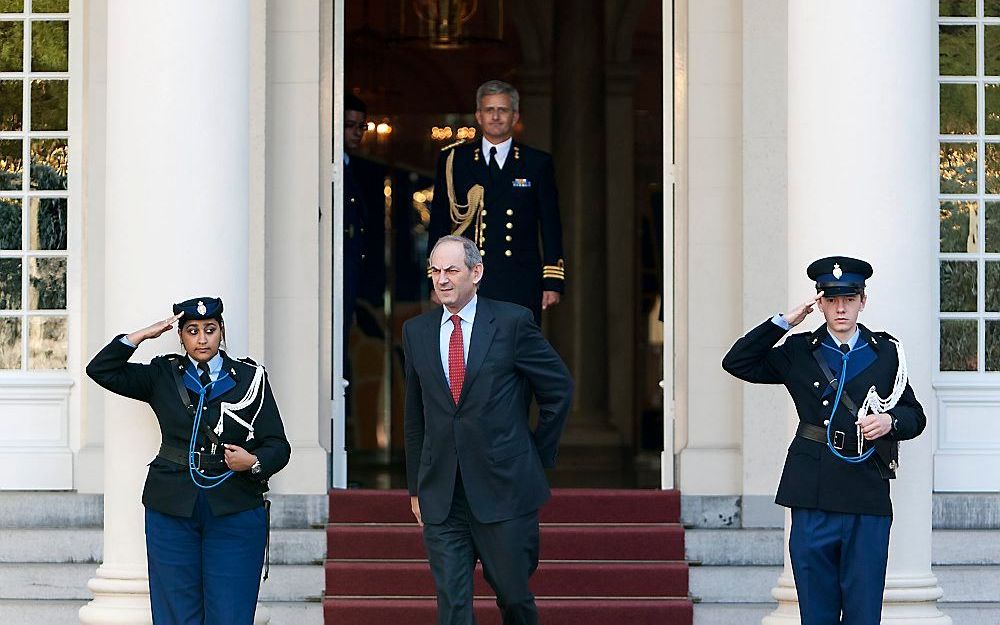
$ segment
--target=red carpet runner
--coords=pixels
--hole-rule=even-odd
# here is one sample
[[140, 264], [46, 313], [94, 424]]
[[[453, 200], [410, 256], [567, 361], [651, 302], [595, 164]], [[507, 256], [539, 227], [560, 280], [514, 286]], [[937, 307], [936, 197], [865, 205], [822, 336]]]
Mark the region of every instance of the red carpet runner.
[[[679, 521], [680, 499], [677, 491], [564, 489], [553, 491], [553, 498], [541, 511], [541, 562], [530, 583], [539, 608], [541, 625], [692, 625], [693, 608], [688, 596], [688, 572], [684, 557], [684, 533]], [[419, 529], [414, 523], [405, 491], [341, 490], [330, 492], [324, 611], [326, 625], [432, 625], [437, 621], [434, 588]], [[491, 590], [478, 569], [475, 586], [477, 622], [481, 625], [499, 625], [500, 619]]]

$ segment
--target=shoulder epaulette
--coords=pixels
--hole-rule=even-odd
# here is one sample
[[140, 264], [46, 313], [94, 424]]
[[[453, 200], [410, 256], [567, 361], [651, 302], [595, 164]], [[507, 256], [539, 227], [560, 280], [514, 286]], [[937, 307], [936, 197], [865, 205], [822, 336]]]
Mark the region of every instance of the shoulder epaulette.
[[467, 139], [462, 139], [453, 143], [441, 148], [441, 152], [447, 151], [465, 143], [466, 143]]
[[179, 359], [183, 359], [183, 355], [175, 353], [169, 353], [167, 354], [163, 354], [155, 357], [154, 360], [159, 358], [164, 359], [171, 361], [175, 361]]
[[258, 362], [257, 364], [252, 358], [248, 357], [244, 357], [242, 358], [238, 358], [237, 360], [245, 364], [247, 364], [253, 366], [258, 366]]

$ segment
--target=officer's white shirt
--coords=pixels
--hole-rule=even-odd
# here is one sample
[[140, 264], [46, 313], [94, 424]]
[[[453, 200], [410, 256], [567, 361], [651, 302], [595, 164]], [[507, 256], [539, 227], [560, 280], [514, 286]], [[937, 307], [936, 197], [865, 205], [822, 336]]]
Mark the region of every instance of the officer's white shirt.
[[[454, 326], [451, 320], [452, 314], [447, 307], [443, 307], [439, 338], [440, 355], [446, 379], [450, 388], [449, 353], [449, 345]], [[461, 325], [463, 340], [463, 361], [467, 362], [472, 329], [476, 313], [478, 295], [474, 295], [472, 299], [457, 313], [461, 319]]]
[[496, 157], [498, 165], [502, 170], [512, 145], [512, 138], [509, 138], [505, 141], [499, 144], [491, 144], [484, 136], [482, 139], [482, 151], [485, 157], [487, 166], [490, 166], [490, 148], [496, 147], [497, 151]]

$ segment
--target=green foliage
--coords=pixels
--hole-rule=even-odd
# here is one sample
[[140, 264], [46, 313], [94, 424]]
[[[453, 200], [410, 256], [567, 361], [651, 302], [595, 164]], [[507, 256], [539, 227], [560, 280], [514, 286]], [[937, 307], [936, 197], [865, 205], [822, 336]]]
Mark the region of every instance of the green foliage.
[[939, 15], [942, 17], [951, 17], [976, 16], [976, 0], [939, 0]]
[[2, 21], [0, 25], [0, 71], [11, 72], [18, 72], [23, 71], [23, 36], [24, 24], [20, 21]]
[[940, 251], [946, 253], [973, 253], [978, 250], [977, 231], [978, 231], [977, 222], [978, 214], [976, 202], [961, 201], [963, 202], [940, 202]]
[[940, 320], [940, 371], [976, 371], [978, 366], [977, 320]]
[[21, 249], [22, 241], [22, 217], [21, 204], [20, 200], [9, 198], [0, 198], [0, 250], [16, 250]]
[[939, 122], [941, 134], [964, 134], [971, 135], [977, 133], [977, 107], [976, 84], [940, 84], [940, 117]]
[[975, 26], [958, 26], [944, 25], [939, 27], [939, 70], [941, 75], [950, 76], [976, 76], [976, 45]]
[[2, 80], [0, 84], [0, 131], [18, 131], [22, 130], [23, 84], [22, 80]]
[[42, 130], [59, 131], [68, 129], [68, 80], [34, 80], [31, 84], [31, 122], [32, 130]]
[[38, 14], [41, 13], [69, 13], [69, 0], [32, 0], [32, 13]]
[[942, 143], [939, 150], [940, 166], [940, 193], [945, 194], [972, 194], [977, 192], [977, 147], [975, 143]]
[[996, 371], [1000, 370], [1000, 321], [994, 320], [986, 320], [985, 333], [986, 354], [985, 363], [987, 371]]
[[29, 279], [32, 296], [33, 308], [37, 310], [57, 310], [66, 308], [66, 258], [36, 258], [31, 260], [32, 266]]
[[977, 308], [977, 263], [973, 261], [940, 261], [940, 310], [944, 312], [975, 312]]
[[67, 250], [67, 213], [66, 200], [62, 198], [39, 198], [37, 206], [34, 227], [34, 248], [41, 250]]
[[31, 166], [30, 181], [32, 189], [47, 190], [67, 190], [67, 177], [68, 155], [65, 139], [51, 139], [49, 140], [34, 140], [31, 144]]
[[0, 258], [0, 310], [17, 310], [21, 308], [21, 290], [22, 260], [15, 258]]
[[31, 65], [32, 71], [45, 72], [63, 72], [68, 71], [68, 47], [69, 25], [64, 19], [56, 21], [37, 21], [32, 23], [31, 33], [32, 59]]

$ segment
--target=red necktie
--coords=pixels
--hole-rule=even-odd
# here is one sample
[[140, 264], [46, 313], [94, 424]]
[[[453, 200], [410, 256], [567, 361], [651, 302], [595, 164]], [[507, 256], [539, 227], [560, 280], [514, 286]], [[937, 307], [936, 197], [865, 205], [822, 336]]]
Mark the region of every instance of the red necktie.
[[450, 318], [454, 326], [450, 337], [448, 357], [450, 386], [452, 397], [457, 406], [461, 393], [465, 375], [465, 369], [463, 336], [461, 326], [461, 318], [457, 315], [452, 315]]

